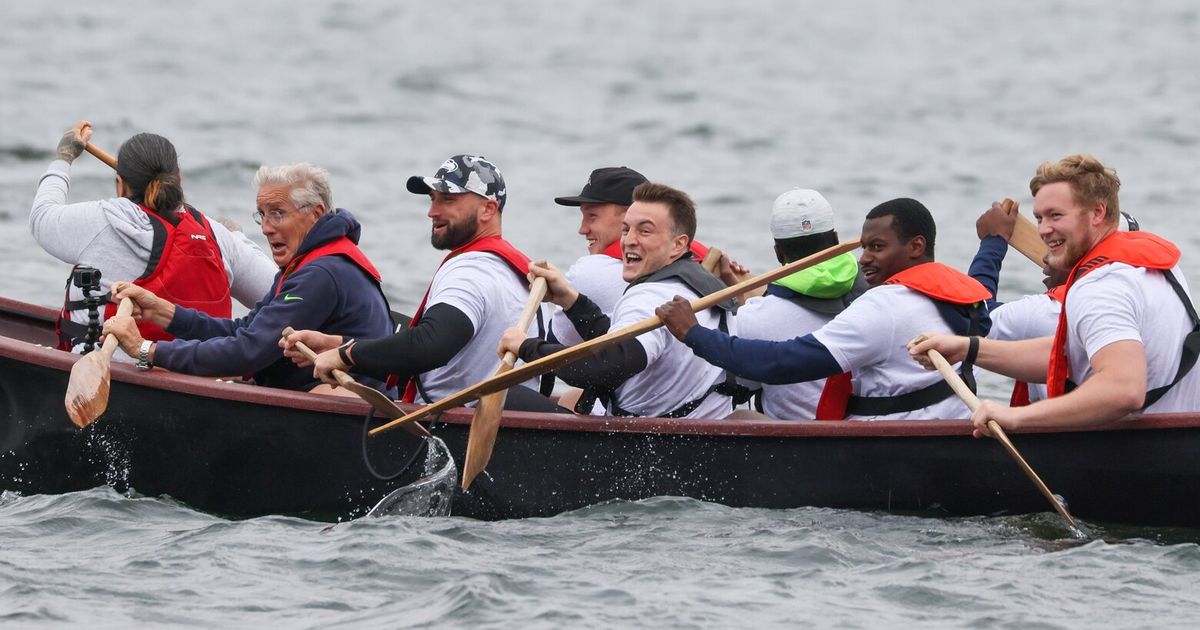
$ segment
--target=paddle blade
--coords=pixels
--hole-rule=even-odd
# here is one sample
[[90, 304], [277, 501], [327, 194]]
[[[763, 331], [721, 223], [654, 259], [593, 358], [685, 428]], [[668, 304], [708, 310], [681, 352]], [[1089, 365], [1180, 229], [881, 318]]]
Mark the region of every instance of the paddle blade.
[[477, 405], [471, 422], [461, 484], [463, 491], [467, 490], [476, 476], [486, 467], [492, 454], [507, 393], [507, 389], [481, 397]]
[[78, 360], [72, 368], [64, 402], [66, 410], [71, 420], [80, 428], [86, 427], [102, 414], [107, 409], [110, 387], [110, 364], [101, 352], [92, 352]]

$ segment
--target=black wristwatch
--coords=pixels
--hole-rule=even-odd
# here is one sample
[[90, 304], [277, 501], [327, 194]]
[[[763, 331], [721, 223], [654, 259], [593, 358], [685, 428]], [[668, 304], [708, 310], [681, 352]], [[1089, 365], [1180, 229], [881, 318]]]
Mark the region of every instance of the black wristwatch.
[[353, 367], [354, 363], [350, 355], [351, 348], [357, 341], [352, 338], [338, 346], [338, 353], [341, 360], [347, 367]]

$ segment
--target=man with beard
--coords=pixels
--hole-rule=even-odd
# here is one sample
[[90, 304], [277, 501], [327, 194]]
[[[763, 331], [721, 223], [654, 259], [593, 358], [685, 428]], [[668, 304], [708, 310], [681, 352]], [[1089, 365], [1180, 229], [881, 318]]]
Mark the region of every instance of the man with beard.
[[[1030, 184], [1040, 235], [1049, 248], [1047, 262], [1052, 271], [1068, 274], [1055, 336], [1021, 341], [981, 340], [978, 359], [980, 366], [1027, 382], [1046, 382], [1048, 399], [1025, 406], [1011, 407], [985, 400], [972, 416], [978, 435], [986, 435], [989, 420], [1011, 430], [1039, 427], [1087, 426], [1109, 422], [1136, 411], [1181, 412], [1200, 410], [1200, 377], [1193, 368], [1200, 345], [1200, 322], [1178, 264], [1181, 252], [1167, 240], [1145, 231], [1121, 232], [1117, 174], [1090, 155], [1070, 155], [1057, 162], [1042, 163]], [[949, 361], [962, 356], [973, 342], [967, 338], [928, 334], [909, 345], [913, 357], [926, 364], [926, 351], [937, 348]]]
[[[697, 226], [694, 203], [686, 193], [661, 184], [646, 182], [633, 189], [633, 203], [624, 214], [622, 229], [622, 278], [629, 284], [609, 316], [568, 282], [561, 272], [549, 265], [532, 267], [531, 273], [548, 279], [547, 299], [560, 306], [582, 339], [591, 339], [648, 318], [661, 301], [680, 292], [696, 298], [723, 289], [724, 283], [695, 263], [689, 248]], [[724, 385], [732, 386], [723, 371], [698, 359], [660, 328], [608, 348], [556, 371], [557, 376], [570, 385], [586, 389], [577, 412], [591, 412], [590, 402], [599, 397], [610, 415], [686, 418], [722, 418], [733, 409]], [[509, 327], [501, 340], [499, 353], [511, 352], [528, 362], [564, 349], [564, 345], [529, 337], [525, 331]], [[700, 313], [705, 322], [716, 327], [726, 318], [727, 305]]]
[[391, 328], [389, 309], [380, 287], [379, 273], [357, 246], [362, 227], [348, 211], [334, 208], [328, 172], [307, 162], [259, 169], [254, 179], [258, 189], [255, 219], [260, 225], [279, 271], [271, 289], [246, 316], [235, 320], [210, 316], [196, 309], [183, 307], [127, 281], [113, 284], [113, 302], [129, 296], [134, 302], [136, 319], [163, 327], [175, 340], [145, 341], [133, 317], [114, 317], [104, 323], [104, 333], [116, 335], [126, 353], [139, 358], [139, 367], [149, 369], [153, 364], [173, 371], [201, 375], [252, 375], [257, 384], [305, 391], [320, 385], [309, 371], [296, 368], [278, 349], [279, 334], [285, 326], [307, 327], [345, 336], [370, 336], [386, 334]]
[[[525, 279], [530, 260], [502, 237], [502, 218], [506, 197], [505, 183], [497, 167], [481, 155], [456, 155], [446, 160], [433, 177], [412, 176], [407, 181], [408, 191], [430, 197], [431, 243], [435, 249], [448, 250], [408, 328], [386, 337], [354, 338], [301, 330], [280, 341], [287, 355], [301, 365], [309, 364], [293, 347], [300, 340], [318, 352], [313, 374], [328, 384], [336, 384], [331, 370], [340, 369], [376, 377], [389, 376], [389, 382], [404, 383], [403, 401], [430, 403], [490, 376], [498, 365], [492, 353], [503, 330], [517, 320], [529, 294]], [[557, 409], [549, 400], [528, 389], [514, 387], [506, 401], [508, 408], [539, 410]]]
[[[870, 210], [860, 235], [863, 251], [858, 265], [871, 288], [815, 332], [786, 341], [743, 339], [699, 325], [687, 302], [677, 297], [656, 310], [671, 333], [691, 348], [696, 355], [741, 377], [765, 383], [780, 384], [811, 381], [849, 372], [853, 374], [853, 391], [844, 393], [841, 417], [857, 419], [966, 418], [970, 412], [938, 374], [919, 369], [909, 357], [904, 344], [922, 330], [983, 334], [988, 326], [984, 301], [991, 296], [987, 289], [969, 276], [934, 261], [935, 225], [928, 209], [913, 199], [893, 199]], [[965, 378], [970, 375], [970, 358], [961, 367]]]

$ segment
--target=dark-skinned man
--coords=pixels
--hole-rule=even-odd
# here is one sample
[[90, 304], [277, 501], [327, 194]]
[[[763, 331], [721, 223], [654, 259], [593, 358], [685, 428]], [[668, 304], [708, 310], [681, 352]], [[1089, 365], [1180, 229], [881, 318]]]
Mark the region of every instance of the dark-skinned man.
[[[696, 298], [725, 288], [723, 283], [694, 262], [689, 247], [696, 229], [695, 206], [686, 193], [661, 184], [645, 182], [633, 190], [633, 203], [624, 214], [622, 230], [622, 276], [628, 285], [609, 318], [587, 296], [578, 292], [556, 268], [536, 266], [530, 272], [548, 280], [548, 299], [561, 307], [582, 338], [590, 339], [650, 317], [658, 304], [672, 295], [685, 294]], [[628, 340], [558, 370], [557, 376], [572, 386], [585, 388], [582, 409], [590, 412], [593, 394], [601, 399], [610, 415], [703, 418], [724, 418], [732, 409], [731, 397], [718, 391], [729, 380], [724, 371], [698, 359], [664, 330], [658, 329]], [[510, 327], [502, 337], [499, 352], [514, 351], [523, 361], [532, 361], [562, 349], [562, 345], [529, 337], [525, 331]], [[724, 309], [714, 307], [699, 315], [709, 325], [718, 326], [726, 316]]]
[[[1041, 164], [1030, 184], [1040, 236], [1049, 248], [1048, 265], [1057, 272], [1069, 272], [1055, 336], [1021, 341], [982, 340], [978, 346], [978, 365], [1026, 382], [1046, 382], [1048, 398], [1026, 406], [1012, 407], [985, 400], [971, 417], [978, 435], [988, 435], [987, 423], [994, 420], [1005, 429], [1090, 426], [1113, 421], [1134, 412], [1187, 412], [1200, 410], [1200, 371], [1193, 369], [1200, 342], [1200, 322], [1179, 266], [1180, 252], [1174, 244], [1150, 232], [1120, 232], [1119, 178], [1092, 155], [1077, 154]], [[914, 358], [925, 363], [927, 350], [937, 349], [950, 360], [963, 356], [972, 343], [968, 338], [940, 334], [920, 336], [909, 348]]]
[[[507, 190], [499, 168], [480, 155], [456, 155], [446, 160], [432, 177], [413, 176], [406, 181], [409, 192], [430, 197], [431, 243], [435, 249], [448, 250], [408, 328], [389, 336], [359, 339], [299, 330], [279, 343], [300, 366], [309, 364], [293, 346], [300, 340], [318, 353], [313, 374], [328, 384], [335, 384], [331, 370], [340, 369], [375, 377], [390, 375], [389, 383], [403, 384], [403, 400], [430, 403], [486, 378], [496, 369], [495, 345], [505, 327], [516, 322], [529, 295], [525, 278], [530, 260], [502, 237], [502, 218]], [[559, 410], [551, 401], [526, 387], [514, 387], [507, 398], [506, 408], [550, 411]]]
[[863, 252], [858, 263], [871, 288], [825, 325], [811, 334], [785, 341], [746, 340], [698, 325], [687, 302], [677, 298], [661, 306], [657, 312], [673, 335], [688, 345], [698, 356], [737, 375], [765, 383], [793, 383], [825, 378], [848, 371], [853, 374], [853, 392], [846, 396], [845, 417], [854, 419], [967, 418], [968, 410], [936, 373], [913, 369], [905, 344], [923, 330], [986, 332], [987, 324], [985, 301], [991, 293], [971, 277], [934, 261], [936, 228], [928, 209], [913, 199], [893, 199], [869, 211], [861, 235]]

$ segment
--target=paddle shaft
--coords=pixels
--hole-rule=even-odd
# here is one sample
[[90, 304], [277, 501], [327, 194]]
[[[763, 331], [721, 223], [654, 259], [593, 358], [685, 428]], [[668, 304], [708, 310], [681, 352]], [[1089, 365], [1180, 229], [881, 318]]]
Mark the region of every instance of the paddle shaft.
[[85, 144], [85, 150], [116, 171], [117, 166], [117, 161], [112, 155], [97, 147], [90, 143]]
[[[528, 330], [547, 290], [547, 283], [544, 277], [536, 277], [530, 286], [530, 294], [515, 326], [522, 330]], [[517, 357], [512, 351], [506, 352], [501, 362], [511, 369], [514, 365]]]
[[[332, 374], [339, 385], [344, 387], [351, 383], [356, 382], [351, 376], [342, 370], [336, 368], [332, 370]], [[302, 342], [296, 342], [295, 345], [300, 352], [309, 360], [315, 362], [318, 354]], [[296, 331], [290, 327], [286, 327], [282, 332], [285, 337], [290, 335]]]
[[[481, 397], [472, 417], [461, 479], [461, 490], [467, 490], [475, 477], [485, 468], [492, 454], [508, 389], [503, 389]], [[536, 277], [530, 286], [530, 294], [515, 326], [524, 332], [529, 328], [547, 290], [547, 283], [544, 277]], [[514, 352], [509, 351], [504, 354], [500, 365], [494, 375], [501, 375], [513, 369], [517, 357]]]
[[[1042, 480], [1016, 449], [1001, 426], [990, 419], [987, 424], [989, 430], [1003, 446], [1041, 492], [1073, 529], [1078, 530], [1075, 521]], [[929, 350], [928, 356], [946, 381], [973, 413], [977, 410], [981, 403], [979, 399], [970, 389], [945, 358], [936, 350]]]
[[[119, 341], [116, 336], [111, 334], [107, 335], [99, 351], [104, 358], [106, 367], [111, 361], [112, 357], [119, 345]], [[127, 297], [121, 300], [116, 311], [115, 316], [128, 316], [132, 313], [133, 303], [131, 299]]]
[[[664, 324], [660, 318], [655, 316], [546, 356], [471, 386], [397, 420], [371, 430], [371, 436], [384, 431], [399, 423], [458, 406], [487, 394], [513, 385], [571, 363], [586, 356], [596, 353], [612, 345], [658, 328]], [[703, 311], [741, 294], [858, 248], [861, 241], [856, 238], [780, 267], [690, 302], [693, 312]]]
[[[404, 415], [404, 411], [380, 391], [359, 383], [347, 373], [339, 369], [333, 369], [332, 373], [335, 379], [343, 388], [356, 394], [386, 418], [396, 418]], [[423, 437], [431, 437], [430, 432], [418, 423], [409, 422], [402, 425], [408, 432]], [[318, 354], [302, 342], [296, 342], [296, 346], [305, 357], [314, 363]], [[296, 331], [289, 326], [282, 331], [282, 336], [287, 337]]]

